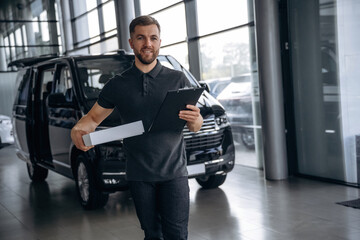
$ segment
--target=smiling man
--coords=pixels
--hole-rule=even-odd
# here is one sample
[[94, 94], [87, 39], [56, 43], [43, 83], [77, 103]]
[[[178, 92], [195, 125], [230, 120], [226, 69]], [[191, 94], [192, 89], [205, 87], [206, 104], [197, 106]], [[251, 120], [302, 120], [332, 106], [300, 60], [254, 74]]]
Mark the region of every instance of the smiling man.
[[[146, 132], [142, 135], [124, 139], [124, 149], [127, 159], [126, 175], [134, 201], [137, 215], [145, 235], [145, 239], [163, 239], [168, 240], [187, 239], [188, 231], [189, 205], [189, 190], [186, 163], [185, 145], [182, 132], [170, 131], [162, 131], [160, 132]], [[148, 16], [141, 16], [134, 19], [130, 24], [130, 36], [129, 43], [135, 55], [135, 62], [131, 68], [111, 79], [104, 87], [97, 102], [88, 114], [81, 118], [72, 130], [71, 135], [73, 141], [77, 148], [87, 152], [91, 147], [84, 146], [82, 135], [92, 132], [116, 107], [120, 115], [122, 125], [142, 119], [145, 129], [148, 129], [168, 91], [183, 88], [191, 85], [183, 73], [162, 66], [157, 59], [161, 43], [160, 34], [160, 26], [155, 18]], [[185, 120], [190, 131], [198, 131], [201, 127], [203, 120], [198, 107], [191, 105], [187, 105], [187, 110], [179, 111], [179, 118]]]

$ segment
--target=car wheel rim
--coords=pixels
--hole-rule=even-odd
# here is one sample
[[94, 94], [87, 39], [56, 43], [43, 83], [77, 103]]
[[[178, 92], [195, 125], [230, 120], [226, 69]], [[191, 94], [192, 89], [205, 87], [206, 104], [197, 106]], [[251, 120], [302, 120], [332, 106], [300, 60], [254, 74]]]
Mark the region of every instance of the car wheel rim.
[[247, 145], [250, 146], [254, 145], [254, 137], [252, 135], [248, 134], [242, 134], [242, 138], [243, 142]]
[[89, 180], [86, 168], [84, 164], [84, 163], [81, 162], [79, 165], [78, 170], [78, 174], [77, 178], [78, 180], [78, 184], [80, 195], [83, 201], [88, 201], [89, 197]]

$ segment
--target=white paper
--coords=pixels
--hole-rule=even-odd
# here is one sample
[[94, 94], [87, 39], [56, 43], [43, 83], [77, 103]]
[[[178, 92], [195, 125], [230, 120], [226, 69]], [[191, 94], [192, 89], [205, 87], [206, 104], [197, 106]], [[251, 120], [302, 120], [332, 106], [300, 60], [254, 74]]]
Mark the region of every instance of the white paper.
[[85, 145], [87, 146], [91, 146], [122, 139], [135, 136], [140, 135], [144, 133], [144, 129], [142, 121], [138, 121], [131, 123], [122, 125], [115, 127], [110, 128], [103, 130], [93, 132], [89, 134], [83, 135], [83, 140]]

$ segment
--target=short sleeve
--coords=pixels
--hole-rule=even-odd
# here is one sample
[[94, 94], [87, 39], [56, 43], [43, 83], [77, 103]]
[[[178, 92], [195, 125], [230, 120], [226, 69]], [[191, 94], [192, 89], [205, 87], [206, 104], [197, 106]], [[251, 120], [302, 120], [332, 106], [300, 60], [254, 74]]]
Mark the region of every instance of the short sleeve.
[[115, 95], [113, 91], [114, 87], [114, 78], [107, 82], [101, 91], [98, 98], [97, 102], [101, 107], [109, 109], [115, 108], [115, 105], [113, 97]]

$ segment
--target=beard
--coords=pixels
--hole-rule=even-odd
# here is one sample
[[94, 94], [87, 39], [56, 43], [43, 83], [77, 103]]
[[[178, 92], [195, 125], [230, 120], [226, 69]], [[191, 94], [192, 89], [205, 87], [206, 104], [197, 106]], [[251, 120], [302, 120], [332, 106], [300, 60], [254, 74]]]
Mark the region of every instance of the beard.
[[141, 63], [147, 65], [152, 63], [157, 57], [159, 53], [159, 48], [158, 50], [153, 52], [153, 54], [148, 57], [143, 57], [141, 53], [141, 51], [134, 52], [135, 56], [138, 58]]

